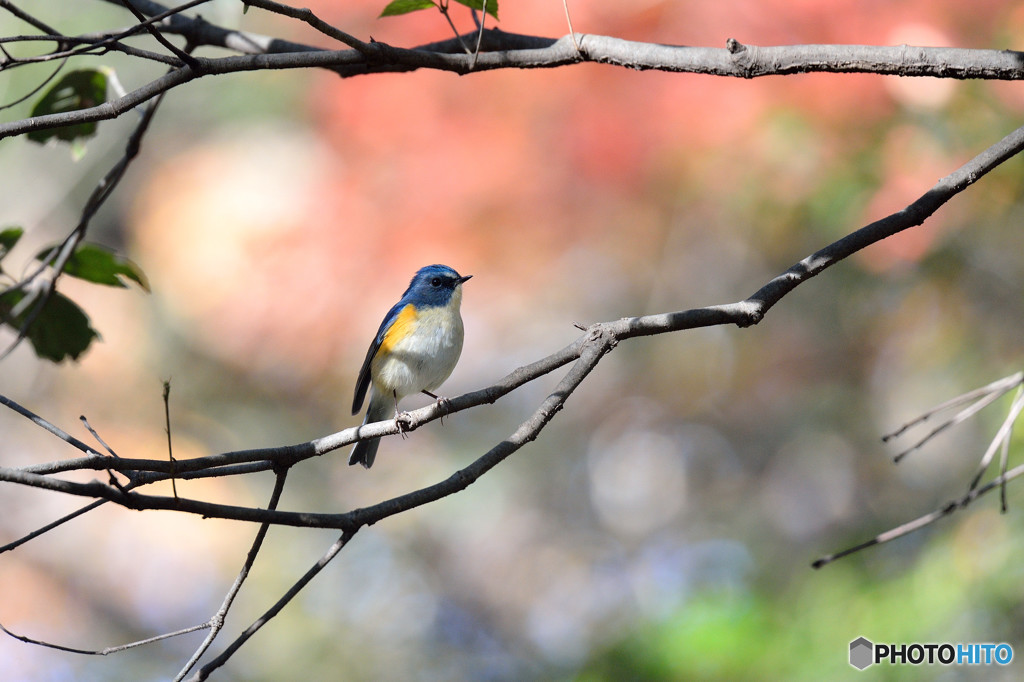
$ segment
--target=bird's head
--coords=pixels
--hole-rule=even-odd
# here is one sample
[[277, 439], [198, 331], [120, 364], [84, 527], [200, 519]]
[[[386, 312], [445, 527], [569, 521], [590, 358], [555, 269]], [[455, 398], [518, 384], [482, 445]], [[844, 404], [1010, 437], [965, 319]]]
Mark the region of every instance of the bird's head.
[[473, 276], [462, 276], [452, 268], [444, 265], [430, 265], [420, 269], [413, 277], [408, 288], [402, 298], [419, 306], [444, 306], [449, 304], [454, 296], [461, 298], [461, 285]]

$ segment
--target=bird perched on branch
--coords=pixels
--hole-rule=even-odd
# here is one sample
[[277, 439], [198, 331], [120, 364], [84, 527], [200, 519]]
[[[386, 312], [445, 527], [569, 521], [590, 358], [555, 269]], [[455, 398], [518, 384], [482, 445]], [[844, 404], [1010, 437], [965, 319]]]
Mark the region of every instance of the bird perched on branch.
[[[371, 385], [369, 406], [363, 424], [385, 420], [393, 408], [396, 421], [399, 416], [398, 401], [409, 395], [422, 392], [438, 400], [443, 400], [433, 393], [451, 374], [461, 354], [464, 337], [464, 330], [460, 312], [463, 285], [471, 276], [462, 276], [446, 265], [431, 265], [422, 268], [415, 274], [401, 299], [388, 312], [367, 352], [356, 383], [352, 414], [357, 414]], [[349, 465], [360, 463], [367, 469], [373, 464], [379, 444], [379, 437], [357, 442], [349, 458]]]

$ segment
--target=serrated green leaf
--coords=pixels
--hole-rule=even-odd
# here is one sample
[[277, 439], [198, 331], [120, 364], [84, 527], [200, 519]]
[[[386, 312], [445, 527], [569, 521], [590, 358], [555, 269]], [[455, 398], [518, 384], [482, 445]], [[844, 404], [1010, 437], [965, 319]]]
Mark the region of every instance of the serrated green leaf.
[[[483, 10], [484, 0], [456, 0], [457, 2], [477, 11]], [[487, 0], [486, 5], [487, 13], [493, 16], [498, 21], [498, 0]]]
[[[149, 286], [144, 273], [137, 265], [128, 259], [118, 255], [110, 249], [94, 244], [83, 244], [77, 247], [63, 268], [64, 273], [77, 278], [104, 285], [126, 288], [124, 277], [140, 285], [144, 290], [149, 291]], [[36, 259], [52, 265], [56, 257], [55, 247], [51, 246], [42, 250], [36, 255]]]
[[420, 10], [432, 8], [437, 8], [436, 4], [430, 0], [392, 0], [384, 9], [378, 18], [389, 16], [397, 16]]
[[16, 244], [22, 236], [24, 232], [23, 228], [16, 226], [9, 226], [0, 231], [0, 261], [4, 258]]
[[[38, 357], [57, 363], [69, 358], [76, 360], [100, 334], [91, 327], [89, 318], [79, 306], [58, 292], [52, 292], [40, 311], [26, 331], [26, 338], [30, 341]], [[21, 291], [8, 291], [0, 295], [0, 322], [11, 327], [16, 331], [20, 330], [32, 308], [12, 320], [8, 315], [11, 310], [26, 294]]]
[[[68, 73], [49, 89], [33, 108], [32, 117], [37, 116], [75, 111], [99, 105], [106, 101], [107, 83], [107, 75], [102, 69], [82, 69]], [[38, 143], [44, 143], [53, 138], [68, 142], [92, 137], [95, 133], [97, 126], [95, 121], [29, 132], [27, 138]]]

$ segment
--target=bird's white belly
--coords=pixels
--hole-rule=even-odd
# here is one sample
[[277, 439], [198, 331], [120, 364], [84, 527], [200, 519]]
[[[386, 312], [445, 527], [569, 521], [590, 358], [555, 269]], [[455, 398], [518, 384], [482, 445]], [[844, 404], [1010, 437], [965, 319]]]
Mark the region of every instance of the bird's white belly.
[[457, 309], [453, 310], [449, 306], [428, 308], [418, 312], [414, 330], [403, 339], [395, 343], [386, 357], [378, 357], [373, 362], [378, 365], [373, 373], [375, 388], [382, 394], [396, 393], [398, 399], [424, 390], [432, 391], [441, 385], [451, 374], [460, 356], [463, 344], [463, 324]]

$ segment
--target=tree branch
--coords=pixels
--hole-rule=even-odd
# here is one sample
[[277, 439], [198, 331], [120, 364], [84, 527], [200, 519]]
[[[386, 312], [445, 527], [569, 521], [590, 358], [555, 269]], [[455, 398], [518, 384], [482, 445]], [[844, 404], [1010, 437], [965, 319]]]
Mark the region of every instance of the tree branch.
[[207, 679], [212, 672], [223, 665], [241, 646], [267, 622], [274, 617], [343, 549], [354, 535], [356, 531], [345, 531], [321, 558], [318, 562], [307, 571], [270, 609], [254, 622], [243, 632], [239, 636], [222, 654], [201, 668], [188, 682], [193, 682]]
[[[260, 526], [240, 571], [224, 599], [221, 606], [209, 622], [210, 632], [175, 678], [173, 682], [180, 682], [196, 664], [212, 644], [214, 640], [222, 629], [228, 612], [254, 564], [270, 526], [267, 522]], [[276, 509], [283, 493], [288, 470], [283, 468], [277, 471], [274, 488], [267, 506], [271, 510]]]
[[471, 72], [513, 68], [524, 69], [551, 68], [586, 62], [602, 63], [638, 70], [655, 70], [747, 78], [798, 73], [863, 73], [967, 79], [1019, 80], [1024, 77], [1024, 52], [900, 46], [814, 45], [766, 47], [743, 46], [739, 49], [658, 45], [593, 35], [580, 36], [578, 51], [569, 35], [557, 40], [526, 36], [527, 45], [548, 44], [543, 47], [521, 47], [523, 37], [491, 29], [485, 31], [484, 49], [492, 50], [475, 55], [439, 51], [423, 48], [404, 49], [377, 42], [366, 44], [366, 50], [318, 50], [208, 58], [195, 57], [199, 69], [183, 66], [113, 101], [76, 111], [32, 117], [0, 125], [0, 139], [37, 130], [114, 118], [163, 92], [203, 76], [269, 69], [328, 68], [345, 77], [386, 72], [404, 72], [424, 68], [466, 74]]

